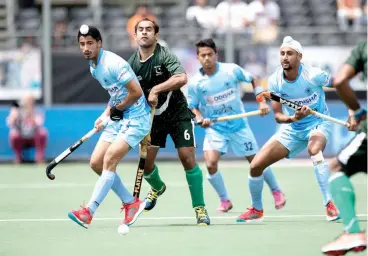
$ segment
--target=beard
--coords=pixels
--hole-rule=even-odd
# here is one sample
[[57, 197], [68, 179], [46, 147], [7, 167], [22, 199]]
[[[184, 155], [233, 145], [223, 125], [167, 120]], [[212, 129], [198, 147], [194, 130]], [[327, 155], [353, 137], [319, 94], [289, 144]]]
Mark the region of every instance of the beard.
[[139, 46], [142, 48], [150, 48], [154, 45], [156, 41], [154, 40], [145, 40], [147, 41], [140, 40]]
[[285, 67], [282, 63], [282, 66], [283, 70], [287, 71], [292, 70], [292, 65], [291, 67], [290, 63], [286, 64]]

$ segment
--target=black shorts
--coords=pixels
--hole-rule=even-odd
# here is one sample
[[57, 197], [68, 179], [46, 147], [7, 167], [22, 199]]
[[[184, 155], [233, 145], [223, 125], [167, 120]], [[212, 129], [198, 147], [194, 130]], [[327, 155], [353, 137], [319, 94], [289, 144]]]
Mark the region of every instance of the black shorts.
[[337, 157], [337, 158], [340, 163], [342, 167], [342, 171], [349, 177], [359, 172], [363, 172], [367, 173], [367, 135], [364, 131], [359, 131], [354, 137], [340, 152]]
[[162, 148], [166, 148], [166, 143], [167, 137], [169, 134], [175, 144], [175, 148], [190, 147], [196, 147], [195, 140], [194, 127], [194, 123], [191, 112], [185, 113], [187, 111], [191, 111], [188, 109], [183, 110], [184, 114], [180, 113], [183, 118], [176, 120], [166, 120], [160, 117], [161, 116], [154, 117], [150, 135], [151, 137], [151, 145], [156, 146]]

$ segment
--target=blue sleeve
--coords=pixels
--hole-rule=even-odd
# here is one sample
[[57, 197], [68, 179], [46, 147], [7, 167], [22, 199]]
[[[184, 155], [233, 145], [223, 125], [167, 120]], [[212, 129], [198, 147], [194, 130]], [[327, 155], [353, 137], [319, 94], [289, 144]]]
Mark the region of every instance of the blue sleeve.
[[114, 105], [113, 99], [111, 96], [108, 102], [108, 106], [113, 107]]
[[124, 86], [125, 85], [135, 77], [135, 75], [128, 63], [123, 60], [120, 60], [117, 64], [112, 67], [111, 74], [117, 81], [119, 84]]
[[276, 79], [275, 73], [274, 75], [270, 76], [268, 80], [268, 91], [276, 94], [280, 93], [278, 91], [278, 89]]
[[247, 72], [239, 66], [237, 65], [235, 65], [235, 67], [233, 71], [238, 81], [241, 82], [251, 83], [253, 78], [251, 74], [248, 72]]
[[190, 109], [197, 108], [199, 107], [199, 101], [198, 96], [196, 90], [196, 85], [194, 84], [189, 84], [188, 89], [188, 105]]
[[312, 80], [315, 85], [319, 87], [331, 87], [332, 79], [332, 77], [327, 72], [322, 70], [318, 68], [315, 68], [315, 73], [312, 78]]
[[332, 78], [326, 71], [320, 70], [319, 70], [312, 79], [313, 82], [316, 86], [321, 87], [331, 87], [332, 82]]

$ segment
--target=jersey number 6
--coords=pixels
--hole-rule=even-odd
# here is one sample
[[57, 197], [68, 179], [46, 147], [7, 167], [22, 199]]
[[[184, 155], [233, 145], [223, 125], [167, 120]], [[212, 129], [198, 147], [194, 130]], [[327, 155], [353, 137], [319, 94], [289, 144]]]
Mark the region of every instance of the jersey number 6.
[[184, 136], [185, 140], [190, 140], [191, 136], [190, 138], [190, 133], [189, 135], [187, 128], [184, 132]]

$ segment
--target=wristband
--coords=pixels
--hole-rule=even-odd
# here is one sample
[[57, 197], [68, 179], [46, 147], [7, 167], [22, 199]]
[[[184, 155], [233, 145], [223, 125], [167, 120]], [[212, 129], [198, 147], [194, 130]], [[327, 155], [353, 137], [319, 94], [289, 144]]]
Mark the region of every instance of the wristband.
[[358, 120], [365, 116], [366, 114], [367, 113], [365, 109], [361, 108], [355, 111], [354, 112], [354, 118]]
[[265, 102], [265, 99], [262, 93], [265, 91], [263, 87], [264, 86], [256, 86], [254, 89], [254, 93], [256, 97], [257, 102]]
[[258, 95], [265, 91], [263, 87], [264, 86], [256, 86], [254, 89], [254, 93], [256, 97]]

